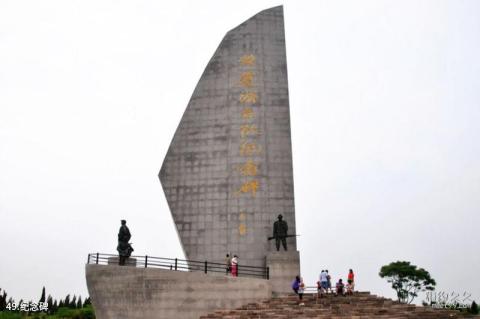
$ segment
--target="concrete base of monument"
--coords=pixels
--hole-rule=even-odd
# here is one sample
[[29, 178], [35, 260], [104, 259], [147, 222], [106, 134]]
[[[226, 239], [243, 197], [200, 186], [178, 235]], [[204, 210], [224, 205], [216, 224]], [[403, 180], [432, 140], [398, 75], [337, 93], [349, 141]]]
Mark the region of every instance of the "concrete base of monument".
[[97, 319], [128, 319], [197, 318], [219, 309], [234, 309], [248, 303], [257, 302], [271, 297], [270, 280], [205, 274], [201, 272], [193, 272], [175, 271], [152, 268], [138, 268], [109, 265], [86, 264], [86, 271], [87, 286]]
[[[136, 267], [137, 261], [137, 259], [135, 258], [127, 258], [125, 262], [125, 266], [131, 266]], [[108, 265], [119, 265], [119, 257], [109, 257], [108, 260]]]
[[297, 275], [300, 275], [300, 257], [298, 251], [276, 251], [274, 252], [270, 252], [266, 257], [266, 266], [269, 267], [269, 276], [273, 295], [282, 295], [292, 293], [291, 284]]

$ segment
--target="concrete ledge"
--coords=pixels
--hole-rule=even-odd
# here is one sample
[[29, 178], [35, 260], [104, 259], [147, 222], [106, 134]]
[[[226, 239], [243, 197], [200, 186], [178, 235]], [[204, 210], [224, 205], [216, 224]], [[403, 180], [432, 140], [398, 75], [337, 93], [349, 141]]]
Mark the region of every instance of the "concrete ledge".
[[270, 278], [273, 294], [277, 296], [282, 295], [291, 294], [292, 292], [291, 284], [297, 275], [300, 275], [300, 257], [298, 251], [281, 251], [277, 252], [270, 252], [266, 257], [266, 264], [269, 269]]
[[[131, 266], [136, 267], [137, 265], [137, 259], [135, 258], [127, 258], [125, 262], [125, 266]], [[109, 257], [108, 260], [107, 264], [110, 265], [119, 265], [119, 257]]]
[[260, 279], [211, 275], [198, 272], [189, 272], [175, 271], [151, 268], [138, 268], [113, 265], [104, 265], [88, 264], [86, 268], [87, 287], [98, 319], [121, 319], [192, 318], [198, 318], [218, 309], [234, 309], [247, 303], [260, 301], [271, 297], [271, 289], [269, 280]]

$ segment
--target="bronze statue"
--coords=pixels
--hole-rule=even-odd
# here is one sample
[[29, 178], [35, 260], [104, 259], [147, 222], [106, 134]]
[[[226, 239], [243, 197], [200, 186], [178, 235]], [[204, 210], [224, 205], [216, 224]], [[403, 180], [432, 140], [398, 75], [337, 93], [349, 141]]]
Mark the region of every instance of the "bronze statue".
[[125, 263], [126, 259], [130, 257], [132, 252], [133, 252], [133, 249], [129, 241], [131, 237], [130, 231], [126, 225], [126, 220], [121, 220], [121, 226], [118, 235], [118, 243], [117, 250], [119, 253], [119, 265], [125, 265]]
[[286, 238], [292, 236], [288, 236], [287, 231], [288, 233], [288, 227], [287, 222], [283, 221], [283, 217], [280, 213], [280, 215], [278, 215], [278, 220], [274, 222], [273, 233], [273, 238], [275, 238], [277, 251], [279, 251], [280, 247], [280, 243], [281, 241], [283, 247], [286, 252], [287, 250]]

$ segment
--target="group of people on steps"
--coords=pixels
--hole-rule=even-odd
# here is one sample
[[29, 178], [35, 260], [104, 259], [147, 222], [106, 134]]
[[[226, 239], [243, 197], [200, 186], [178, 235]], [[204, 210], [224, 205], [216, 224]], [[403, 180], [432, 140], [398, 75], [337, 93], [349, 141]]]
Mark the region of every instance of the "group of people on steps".
[[[320, 297], [324, 294], [331, 293], [335, 294], [336, 296], [340, 295], [342, 296], [349, 295], [353, 294], [355, 285], [354, 274], [353, 270], [350, 268], [347, 277], [347, 284], [344, 284], [343, 279], [339, 277], [339, 279], [335, 286], [335, 292], [332, 288], [332, 280], [328, 270], [322, 270], [319, 277], [319, 281], [317, 281], [317, 291]], [[300, 305], [304, 305], [303, 301], [303, 296], [306, 287], [302, 277], [297, 276], [292, 283], [292, 289], [299, 297]]]

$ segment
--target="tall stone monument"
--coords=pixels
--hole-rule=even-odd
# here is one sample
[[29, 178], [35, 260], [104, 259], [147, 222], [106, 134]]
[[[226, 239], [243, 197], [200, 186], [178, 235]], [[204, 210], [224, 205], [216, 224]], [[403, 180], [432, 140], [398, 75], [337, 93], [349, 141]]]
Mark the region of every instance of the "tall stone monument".
[[289, 234], [295, 234], [295, 216], [289, 105], [283, 7], [279, 6], [261, 12], [227, 33], [209, 62], [196, 87], [174, 136], [160, 171], [159, 176], [187, 259], [194, 260], [223, 262], [227, 253], [239, 255], [239, 265], [263, 266], [267, 263], [285, 259], [293, 261], [293, 273], [299, 273], [299, 261], [295, 237], [287, 238], [288, 252], [276, 252], [275, 241], [268, 241], [268, 237], [272, 236], [273, 223], [281, 213], [289, 228]]

